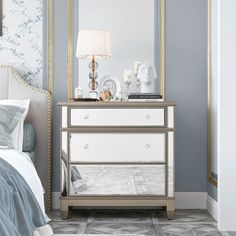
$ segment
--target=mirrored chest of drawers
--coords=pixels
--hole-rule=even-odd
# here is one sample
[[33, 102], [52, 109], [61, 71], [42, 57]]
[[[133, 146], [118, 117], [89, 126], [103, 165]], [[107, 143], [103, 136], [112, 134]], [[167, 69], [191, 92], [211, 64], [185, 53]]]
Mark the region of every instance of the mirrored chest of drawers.
[[64, 219], [68, 217], [68, 206], [99, 207], [155, 207], [162, 206], [166, 207], [167, 215], [169, 219], [173, 218], [175, 209], [174, 186], [174, 111], [175, 103], [165, 102], [106, 102], [65, 102], [59, 104], [61, 111], [61, 127], [60, 131], [61, 139], [61, 196], [60, 201], [61, 205], [61, 215]]

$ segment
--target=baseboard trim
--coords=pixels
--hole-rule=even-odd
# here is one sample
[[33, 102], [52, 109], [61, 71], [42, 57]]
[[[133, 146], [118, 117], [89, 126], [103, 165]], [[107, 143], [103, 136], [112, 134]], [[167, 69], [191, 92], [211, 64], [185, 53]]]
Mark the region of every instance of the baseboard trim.
[[176, 203], [176, 209], [206, 209], [206, 203], [207, 193], [205, 192], [177, 192], [175, 193]]
[[218, 210], [217, 201], [214, 200], [211, 196], [207, 195], [206, 206], [206, 208], [210, 215], [217, 221], [218, 217]]
[[[206, 209], [207, 197], [207, 193], [205, 192], [177, 192], [175, 193], [176, 201], [176, 209]], [[52, 208], [55, 209], [60, 209], [60, 203], [59, 199], [60, 195], [60, 192], [52, 192]]]

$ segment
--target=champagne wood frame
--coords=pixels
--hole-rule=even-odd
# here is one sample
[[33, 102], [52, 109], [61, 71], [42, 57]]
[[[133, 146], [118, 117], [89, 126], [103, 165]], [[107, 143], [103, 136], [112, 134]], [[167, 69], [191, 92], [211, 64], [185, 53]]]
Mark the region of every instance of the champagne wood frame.
[[[68, 100], [70, 100], [73, 96], [73, 0], [68, 0]], [[163, 97], [165, 101], [165, 48], [165, 8], [166, 0], [160, 0], [160, 56], [160, 93]]]
[[212, 170], [211, 172], [212, 166], [212, 119], [211, 121], [212, 113], [212, 67], [211, 65], [212, 61], [212, 15], [212, 0], [208, 0], [208, 181], [213, 185], [217, 187], [217, 179], [212, 176]]

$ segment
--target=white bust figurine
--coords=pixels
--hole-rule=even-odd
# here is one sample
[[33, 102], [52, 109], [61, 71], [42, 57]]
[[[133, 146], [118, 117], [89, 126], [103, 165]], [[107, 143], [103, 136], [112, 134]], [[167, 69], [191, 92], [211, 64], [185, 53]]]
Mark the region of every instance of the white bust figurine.
[[141, 84], [141, 93], [154, 93], [154, 79], [156, 79], [156, 72], [154, 67], [151, 66], [153, 65], [146, 63], [142, 63], [139, 67], [137, 77]]

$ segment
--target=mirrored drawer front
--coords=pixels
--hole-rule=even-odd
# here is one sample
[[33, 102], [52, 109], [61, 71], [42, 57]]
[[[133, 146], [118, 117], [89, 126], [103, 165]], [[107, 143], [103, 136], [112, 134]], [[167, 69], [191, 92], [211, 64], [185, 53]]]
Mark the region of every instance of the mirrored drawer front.
[[69, 189], [70, 196], [87, 195], [150, 195], [165, 196], [166, 194], [165, 177], [166, 179], [165, 165], [70, 165], [70, 175], [71, 179], [70, 190]]
[[159, 162], [164, 163], [166, 159], [166, 133], [70, 133], [70, 161], [73, 162], [129, 162]]
[[157, 126], [163, 127], [166, 125], [165, 118], [165, 108], [149, 109], [86, 109], [70, 108], [70, 123], [71, 127], [76, 126]]

